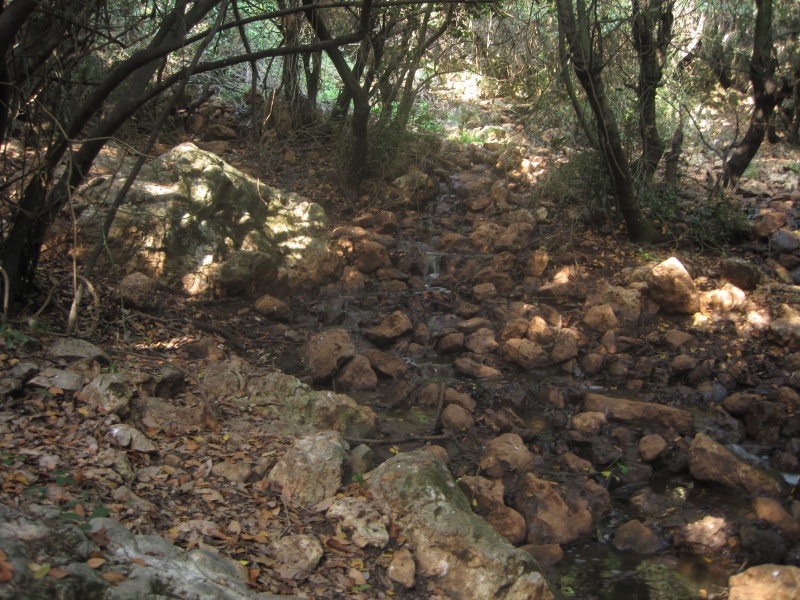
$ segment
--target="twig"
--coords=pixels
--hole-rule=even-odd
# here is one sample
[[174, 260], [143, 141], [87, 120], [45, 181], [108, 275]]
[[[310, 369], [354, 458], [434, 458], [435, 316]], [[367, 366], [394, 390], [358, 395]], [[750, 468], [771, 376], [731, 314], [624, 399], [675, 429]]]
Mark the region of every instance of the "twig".
[[355, 438], [345, 437], [344, 439], [348, 442], [360, 444], [384, 445], [395, 444], [400, 444], [419, 441], [440, 441], [449, 440], [455, 437], [451, 434], [442, 434], [440, 435], [431, 435], [409, 436], [401, 438], [372, 439], [366, 438]]

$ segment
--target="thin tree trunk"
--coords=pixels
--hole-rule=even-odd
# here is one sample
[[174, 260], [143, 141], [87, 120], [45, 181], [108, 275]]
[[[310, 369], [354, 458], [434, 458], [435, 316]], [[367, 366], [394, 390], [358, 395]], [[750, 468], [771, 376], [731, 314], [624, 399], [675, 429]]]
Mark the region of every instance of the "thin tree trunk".
[[559, 22], [563, 30], [570, 49], [572, 62], [579, 82], [584, 89], [596, 120], [599, 148], [604, 164], [611, 181], [618, 207], [625, 221], [629, 238], [635, 242], [649, 241], [654, 233], [653, 228], [643, 218], [634, 193], [633, 182], [615, 118], [607, 97], [601, 73], [603, 65], [603, 58], [600, 49], [603, 45], [599, 42], [592, 44], [591, 35], [599, 35], [599, 31], [591, 28], [584, 0], [577, 0], [574, 8], [571, 0], [556, 0]]
[[754, 106], [749, 127], [744, 137], [725, 166], [723, 185], [735, 185], [749, 165], [759, 149], [767, 130], [770, 118], [779, 100], [780, 88], [774, 76], [776, 66], [772, 37], [772, 0], [756, 0], [757, 11], [755, 25], [753, 54], [750, 63], [750, 77], [753, 88]]

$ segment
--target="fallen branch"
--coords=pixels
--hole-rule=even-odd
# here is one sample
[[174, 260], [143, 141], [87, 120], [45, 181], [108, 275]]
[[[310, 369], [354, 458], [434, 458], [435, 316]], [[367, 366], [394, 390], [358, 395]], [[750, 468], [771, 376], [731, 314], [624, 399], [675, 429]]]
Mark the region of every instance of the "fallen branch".
[[439, 435], [430, 435], [408, 436], [401, 438], [370, 439], [368, 438], [355, 438], [345, 437], [344, 439], [350, 443], [379, 445], [398, 444], [421, 441], [438, 441], [449, 440], [455, 437], [451, 434], [441, 434]]

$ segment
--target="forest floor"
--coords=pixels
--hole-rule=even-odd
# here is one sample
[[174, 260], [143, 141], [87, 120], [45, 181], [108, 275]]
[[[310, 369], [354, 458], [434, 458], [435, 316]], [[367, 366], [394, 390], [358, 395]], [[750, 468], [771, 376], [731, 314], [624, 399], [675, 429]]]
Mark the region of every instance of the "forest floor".
[[[131, 456], [138, 478], [127, 481], [129, 495], [102, 485], [111, 469], [92, 440], [104, 417], [64, 390], [27, 387], [24, 395], [6, 401], [0, 444], [1, 501], [18, 507], [33, 503], [62, 506], [79, 524], [98, 514], [110, 514], [138, 532], [163, 534], [185, 548], [212, 547], [244, 564], [254, 590], [313, 598], [446, 598], [434, 581], [417, 580], [417, 589], [407, 590], [387, 578], [386, 569], [394, 551], [403, 545], [402, 533], [394, 532], [390, 546], [383, 551], [359, 549], [319, 513], [283, 503], [279, 495], [261, 484], [237, 486], [210, 468], [218, 462], [276, 460], [292, 441], [262, 422], [240, 431], [241, 416], [233, 406], [219, 406], [216, 416], [201, 426], [167, 430], [144, 423], [145, 433], [159, 445], [159, 460], [135, 453]], [[508, 406], [520, 414], [543, 457], [555, 455], [562, 444], [567, 422], [584, 392], [593, 386], [633, 394], [656, 394], [662, 402], [680, 406], [719, 405], [715, 390], [769, 392], [781, 387], [797, 388], [793, 381], [798, 362], [790, 347], [773, 342], [755, 321], [774, 318], [783, 303], [800, 307], [800, 289], [787, 277], [792, 265], [781, 258], [768, 239], [752, 235], [712, 248], [692, 243], [691, 225], [659, 222], [676, 232], [673, 243], [646, 248], [627, 243], [617, 225], [600, 222], [573, 204], [542, 201], [551, 215], [538, 225], [530, 246], [548, 251], [552, 274], [575, 267], [589, 290], [604, 282], [621, 285], [635, 269], [678, 255], [690, 269], [701, 291], [718, 288], [721, 259], [737, 256], [757, 265], [764, 275], [761, 285], [747, 294], [749, 309], [703, 324], [688, 316], [658, 314], [647, 324], [617, 340], [631, 361], [618, 375], [583, 375], [554, 368], [535, 377], [507, 364], [502, 382], [486, 383], [457, 377], [450, 366], [419, 368], [414, 385], [399, 392], [385, 381], [376, 389], [350, 395], [380, 412], [382, 434], [389, 436], [439, 433], [429, 424], [397, 424], [381, 406], [412, 408], [413, 398], [392, 397], [441, 378], [478, 401], [475, 430], [447, 446], [455, 477], [477, 473], [478, 448], [495, 433], [482, 420], [483, 411]], [[308, 335], [332, 325], [364, 329], [392, 308], [392, 300], [378, 291], [361, 299], [355, 323], [347, 308], [315, 293], [291, 298], [291, 316], [281, 324], [262, 317], [247, 299], [191, 299], [171, 289], [161, 289], [162, 310], [149, 314], [128, 310], [123, 320], [113, 281], [98, 280], [100, 327], [85, 337], [110, 352], [114, 368], [156, 373], [169, 363], [186, 375], [188, 406], [202, 396], [199, 390], [206, 361], [238, 354], [255, 365], [275, 367], [300, 378], [306, 375], [301, 348]], [[418, 219], [423, 225], [394, 233], [406, 243], [432, 244], [439, 227], [457, 229], [460, 208], [455, 200], [415, 212], [385, 200], [384, 182], [365, 187], [359, 194], [342, 193], [340, 168], [324, 145], [294, 141], [264, 149], [235, 143], [223, 157], [228, 163], [274, 186], [304, 195], [327, 210], [332, 230], [357, 223], [369, 230], [380, 210], [394, 212], [399, 220]], [[798, 149], [765, 144], [751, 170], [755, 177], [741, 185], [737, 197], [750, 218], [769, 210], [784, 213], [792, 230], [797, 229], [799, 191], [793, 175], [800, 165]], [[43, 362], [48, 347], [59, 338], [70, 301], [67, 291], [59, 288], [37, 322], [22, 320], [4, 329], [0, 368], [10, 368], [20, 362]], [[675, 355], [651, 340], [670, 328], [691, 332], [698, 339], [686, 353], [709, 369], [693, 382], [671, 377], [660, 383], [634, 372], [633, 365], [645, 356], [658, 366], [668, 365]], [[310, 578], [301, 580], [282, 570], [265, 549], [269, 541], [288, 532], [314, 532], [325, 544], [325, 559]], [[406, 307], [425, 323], [448, 319], [457, 308], [456, 296], [468, 294], [475, 280], [460, 280], [454, 272], [455, 290], [433, 290]], [[724, 593], [726, 577], [744, 566], [733, 544], [707, 564], [699, 586], [712, 596]], [[479, 313], [495, 323], [499, 308], [511, 301], [538, 303], [537, 290], [520, 285], [484, 306]], [[703, 165], [690, 168], [697, 180], [684, 179], [681, 198], [701, 202], [708, 196]], [[60, 248], [53, 247], [40, 267], [52, 282], [69, 273], [69, 262]], [[567, 597], [601, 597], [587, 588], [576, 591], [575, 577], [567, 581], [555, 565], [550, 573], [554, 587]], [[526, 158], [545, 167], [565, 162], [565, 153], [546, 144]], [[578, 325], [586, 310], [577, 298], [557, 306], [563, 324]], [[544, 407], [538, 400], [544, 387], [557, 389], [564, 402]], [[375, 446], [382, 458], [425, 443]], [[356, 482], [348, 483], [341, 494], [357, 496], [368, 493]], [[516, 183], [515, 194], [533, 194], [532, 185]], [[177, 492], [192, 480], [202, 493]], [[735, 367], [740, 374], [723, 379], [719, 371]], [[708, 508], [711, 496], [686, 509]], [[608, 538], [598, 528], [597, 543], [608, 545]], [[703, 400], [703, 390], [714, 392], [711, 400]], [[206, 350], [196, 351], [202, 339]]]

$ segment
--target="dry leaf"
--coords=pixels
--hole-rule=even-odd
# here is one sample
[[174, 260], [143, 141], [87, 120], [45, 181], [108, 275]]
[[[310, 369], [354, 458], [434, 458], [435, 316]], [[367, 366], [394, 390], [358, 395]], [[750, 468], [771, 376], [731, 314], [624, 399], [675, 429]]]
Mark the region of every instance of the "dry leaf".
[[86, 563], [90, 568], [95, 569], [96, 569], [105, 564], [106, 560], [102, 558], [90, 558]]
[[8, 558], [4, 550], [0, 549], [0, 583], [5, 583], [11, 581], [13, 576], [14, 568], [13, 564]]
[[114, 572], [108, 572], [101, 574], [102, 578], [112, 584], [118, 584], [127, 581], [127, 577], [120, 573]]
[[48, 574], [51, 577], [57, 579], [61, 579], [69, 575], [69, 572], [58, 568], [51, 568]]

